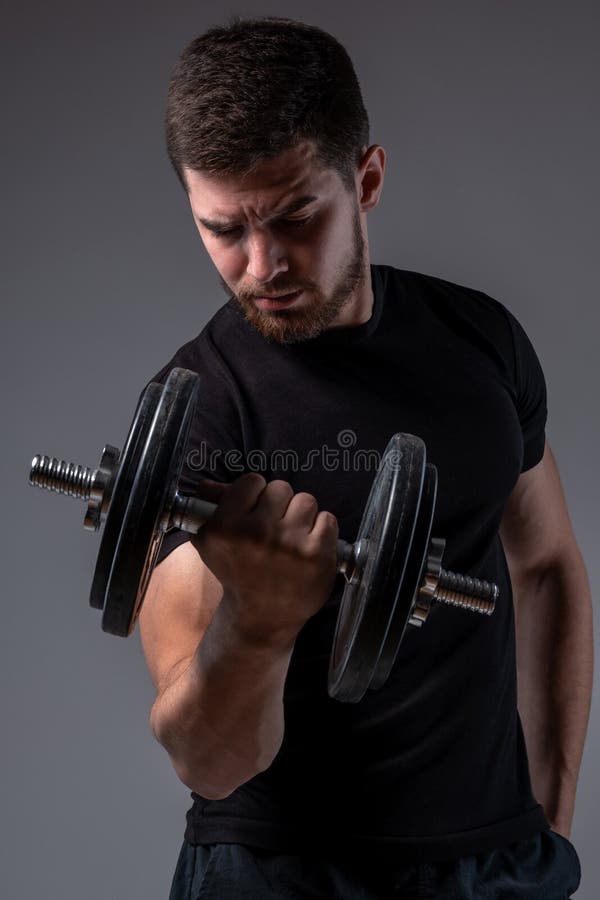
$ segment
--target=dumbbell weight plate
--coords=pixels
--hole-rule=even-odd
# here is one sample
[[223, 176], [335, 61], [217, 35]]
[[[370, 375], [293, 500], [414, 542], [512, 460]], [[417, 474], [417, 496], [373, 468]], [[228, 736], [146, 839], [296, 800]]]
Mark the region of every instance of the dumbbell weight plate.
[[139, 400], [124, 448], [120, 455], [117, 473], [103, 530], [91, 588], [89, 602], [92, 607], [100, 610], [104, 608], [114, 557], [131, 491], [147, 438], [149, 429], [159, 403], [162, 390], [161, 384], [149, 383]]
[[[130, 469], [123, 464], [123, 476], [133, 477], [130, 490], [124, 494], [126, 502], [117, 539], [112, 545], [113, 557], [108, 577], [105, 570], [100, 579], [105, 584], [102, 625], [103, 630], [116, 636], [127, 636], [132, 632], [160, 547], [169, 516], [170, 503], [175, 496], [198, 390], [198, 377], [195, 373], [176, 368], [171, 371], [164, 386], [148, 385], [151, 406], [155, 401], [155, 387], [160, 391], [153, 416], [145, 417], [138, 430], [138, 441], [142, 448], [136, 467], [132, 464]], [[113, 490], [113, 505], [115, 495], [121, 496], [119, 480]], [[106, 548], [107, 559], [111, 548]], [[114, 510], [112, 504], [108, 517]]]
[[421, 501], [426, 464], [425, 444], [417, 437], [407, 434], [395, 434], [387, 446], [372, 485], [356, 541], [367, 541], [367, 557], [357, 583], [346, 585], [341, 601], [329, 666], [328, 690], [330, 697], [347, 702], [356, 702], [361, 699], [372, 681], [393, 617], [397, 599], [401, 592]]
[[413, 607], [416, 593], [421, 584], [426, 564], [437, 494], [437, 471], [434, 465], [426, 464], [425, 475], [422, 494], [410, 552], [387, 635], [369, 687], [376, 690], [382, 687], [389, 677], [406, 630]]

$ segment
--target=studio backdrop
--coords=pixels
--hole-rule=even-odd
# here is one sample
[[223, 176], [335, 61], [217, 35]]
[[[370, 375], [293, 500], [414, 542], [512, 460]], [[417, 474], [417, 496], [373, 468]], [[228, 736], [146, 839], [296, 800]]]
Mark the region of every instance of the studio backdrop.
[[[501, 2], [497, 0], [329, 2], [210, 2], [111, 0], [84, 3], [27, 1], [5, 5], [2, 20], [2, 356], [4, 397], [2, 489], [2, 773], [0, 891], [7, 900], [145, 900], [166, 898], [183, 833], [189, 795], [150, 732], [148, 716], [154, 694], [137, 635], [126, 640], [106, 636], [86, 602], [99, 538], [82, 530], [83, 505], [32, 490], [26, 482], [31, 455], [41, 451], [94, 465], [105, 442], [122, 446], [140, 389], [179, 346], [197, 334], [225, 298], [196, 233], [185, 195], [170, 168], [164, 147], [163, 120], [168, 77], [179, 51], [192, 37], [231, 14], [278, 14], [321, 26], [343, 42], [356, 64], [371, 122], [371, 140], [387, 148], [388, 162], [382, 202], [369, 219], [372, 260], [470, 285], [498, 298], [519, 318], [533, 341], [545, 371], [549, 395], [548, 435], [558, 461], [576, 533], [594, 586], [598, 586], [599, 492], [597, 468], [600, 305], [598, 301], [600, 12], [596, 3]], [[593, 709], [572, 837], [584, 864], [580, 900], [593, 900], [600, 880], [598, 780], [599, 724]]]

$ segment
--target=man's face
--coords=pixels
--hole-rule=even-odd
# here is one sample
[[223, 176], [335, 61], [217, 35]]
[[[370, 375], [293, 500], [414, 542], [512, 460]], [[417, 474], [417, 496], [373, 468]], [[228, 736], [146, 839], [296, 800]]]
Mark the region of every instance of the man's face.
[[356, 193], [348, 189], [337, 172], [323, 167], [317, 159], [312, 142], [305, 141], [261, 164], [249, 176], [209, 175], [185, 168], [191, 208], [204, 245], [218, 271], [225, 290], [236, 299], [250, 324], [269, 340], [286, 343], [310, 339], [329, 327], [344, 323], [347, 317], [364, 302], [366, 264], [365, 243]]

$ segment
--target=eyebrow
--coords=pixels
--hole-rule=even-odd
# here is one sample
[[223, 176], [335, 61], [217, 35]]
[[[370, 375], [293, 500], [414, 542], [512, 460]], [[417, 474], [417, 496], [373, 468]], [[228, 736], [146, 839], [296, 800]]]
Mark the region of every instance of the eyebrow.
[[[273, 214], [272, 218], [284, 218], [300, 210], [318, 199], [316, 195], [305, 195], [292, 202], [291, 204]], [[227, 228], [236, 227], [236, 222], [206, 219], [202, 217], [197, 217], [198, 222], [209, 230], [217, 232]]]

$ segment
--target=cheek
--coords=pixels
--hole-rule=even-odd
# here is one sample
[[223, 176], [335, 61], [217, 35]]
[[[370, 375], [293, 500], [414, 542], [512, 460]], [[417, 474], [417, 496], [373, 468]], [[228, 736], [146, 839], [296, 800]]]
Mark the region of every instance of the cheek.
[[353, 247], [353, 218], [351, 210], [342, 210], [331, 218], [321, 240], [317, 242], [320, 265], [329, 272], [335, 272], [346, 260]]
[[331, 212], [321, 221], [318, 229], [313, 233], [309, 244], [301, 247], [299, 251], [305, 258], [309, 257], [313, 267], [319, 268], [323, 273], [336, 269], [340, 259], [345, 256], [351, 244], [351, 216], [339, 210], [337, 213]]
[[243, 252], [238, 248], [220, 246], [213, 242], [203, 241], [204, 246], [213, 264], [221, 276], [227, 283], [232, 284], [240, 280], [245, 270], [245, 261]]

